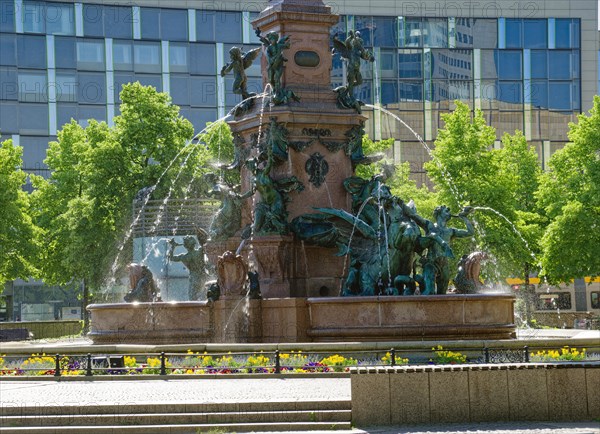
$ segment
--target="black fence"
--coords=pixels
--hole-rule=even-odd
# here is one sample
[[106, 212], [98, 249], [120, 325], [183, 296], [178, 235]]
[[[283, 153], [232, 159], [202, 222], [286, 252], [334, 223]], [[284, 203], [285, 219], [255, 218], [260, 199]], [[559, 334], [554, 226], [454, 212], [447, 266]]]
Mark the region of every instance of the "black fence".
[[587, 361], [600, 358], [600, 354], [589, 356], [582, 348], [536, 348], [533, 353], [528, 346], [517, 348], [498, 348], [466, 349], [454, 348], [450, 350], [437, 346], [430, 350], [396, 349], [373, 351], [319, 352], [287, 351], [219, 353], [195, 352], [179, 353], [76, 354], [35, 355], [5, 355], [0, 357], [0, 376], [82, 376], [91, 377], [99, 375], [151, 375], [264, 374], [346, 372], [352, 367], [425, 365], [522, 363], [568, 361]]

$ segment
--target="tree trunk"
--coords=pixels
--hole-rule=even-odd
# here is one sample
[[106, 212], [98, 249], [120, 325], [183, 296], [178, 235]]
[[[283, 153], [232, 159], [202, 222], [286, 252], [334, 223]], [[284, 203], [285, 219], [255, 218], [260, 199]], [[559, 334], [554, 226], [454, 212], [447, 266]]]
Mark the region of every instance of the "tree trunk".
[[527, 326], [531, 326], [531, 306], [533, 297], [531, 293], [529, 276], [530, 268], [529, 263], [525, 263], [524, 272], [525, 294], [525, 298], [526, 322]]
[[82, 303], [83, 325], [83, 334], [87, 334], [89, 331], [89, 314], [87, 310], [87, 307], [90, 303], [89, 297], [90, 299], [89, 289], [85, 278], [82, 280], [83, 292]]

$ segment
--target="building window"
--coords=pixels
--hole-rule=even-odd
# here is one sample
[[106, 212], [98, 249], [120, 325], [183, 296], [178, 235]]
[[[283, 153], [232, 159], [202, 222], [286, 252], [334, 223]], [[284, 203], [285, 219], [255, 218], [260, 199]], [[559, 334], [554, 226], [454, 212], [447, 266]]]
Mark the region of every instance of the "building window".
[[0, 66], [17, 66], [17, 49], [16, 36], [12, 34], [8, 34], [0, 33]]
[[22, 13], [23, 31], [30, 33], [44, 33], [62, 35], [73, 35], [75, 32], [74, 8], [72, 4], [55, 3], [34, 1], [24, 1], [22, 7]]
[[[191, 98], [190, 105], [196, 107], [217, 107], [217, 93], [216, 80], [214, 76], [210, 76], [208, 77], [190, 77]], [[232, 93], [230, 96], [231, 99], [228, 105], [233, 106], [239, 101], [235, 102], [233, 101], [234, 97]], [[233, 83], [226, 82], [226, 89], [229, 89], [229, 94]]]
[[398, 67], [399, 78], [416, 79], [423, 78], [423, 54], [422, 50], [399, 50], [399, 69]]
[[161, 49], [159, 43], [143, 42], [136, 42], [134, 46], [134, 69], [136, 72], [151, 73], [161, 73]]
[[544, 79], [548, 78], [548, 71], [547, 50], [532, 50], [530, 53], [530, 63], [531, 79]]
[[423, 47], [440, 48], [448, 47], [448, 24], [447, 19], [429, 18], [425, 18], [423, 21]]
[[600, 309], [600, 292], [596, 291], [594, 291], [590, 293], [590, 300], [591, 308], [594, 309]]
[[172, 43], [169, 47], [169, 63], [170, 67], [169, 71], [177, 73], [185, 73], [189, 71], [188, 60], [188, 54], [189, 48], [187, 44], [178, 44]]
[[498, 78], [502, 80], [520, 80], [523, 78], [522, 55], [522, 51], [514, 50], [496, 50], [496, 63], [498, 66]]
[[416, 102], [421, 103], [420, 105], [422, 108], [423, 96], [423, 83], [419, 81], [418, 82], [408, 81], [401, 81], [399, 84], [399, 102]]
[[549, 64], [552, 66], [549, 70], [549, 79], [566, 80], [573, 79], [579, 77], [579, 59], [578, 52], [567, 50], [549, 50], [548, 54], [549, 56]]
[[76, 48], [77, 54], [77, 69], [82, 70], [88, 70], [101, 71], [105, 70], [105, 63], [104, 56], [105, 44], [99, 40], [78, 40]]
[[555, 19], [555, 48], [579, 48], [580, 44], [580, 24], [579, 19]]
[[398, 100], [398, 82], [390, 80], [382, 80], [381, 85], [381, 103], [384, 105], [397, 104]]
[[198, 41], [215, 42], [214, 23], [216, 12], [212, 11], [198, 10], [196, 12], [196, 37]]
[[54, 46], [55, 50], [55, 62], [56, 68], [71, 69], [77, 69], [76, 38], [60, 37], [56, 37]]
[[239, 12], [222, 12], [199, 10], [196, 13], [196, 32], [198, 41], [213, 42], [217, 41], [225, 43], [239, 43], [243, 41], [242, 32], [242, 14]]
[[492, 49], [497, 48], [498, 42], [498, 25], [496, 19], [468, 18], [457, 18], [455, 21], [456, 42], [456, 48], [469, 48]]
[[4, 101], [0, 100], [0, 124], [2, 127], [2, 131], [1, 131], [3, 135], [14, 134], [19, 134], [19, 127], [18, 116], [19, 112], [18, 107], [19, 103]]
[[106, 79], [105, 74], [93, 73], [78, 73], [78, 102], [86, 104], [106, 104]]
[[218, 12], [215, 16], [215, 31], [218, 36], [217, 41], [225, 43], [238, 43], [243, 41], [242, 33], [242, 14], [239, 12]]
[[43, 135], [47, 136], [49, 132], [49, 119], [48, 104], [38, 104], [22, 103], [18, 105], [19, 117], [19, 134], [28, 135]]
[[201, 44], [195, 43], [190, 45], [190, 73], [198, 75], [214, 75], [217, 73], [216, 68], [216, 46], [212, 44]]
[[141, 8], [141, 37], [145, 39], [160, 40], [160, 9], [154, 8]]
[[77, 102], [78, 92], [77, 90], [78, 86], [77, 77], [75, 73], [60, 72], [56, 74], [56, 80], [55, 84], [56, 90], [56, 98], [57, 102]]
[[170, 79], [170, 94], [172, 98], [174, 104], [181, 106], [190, 106], [190, 89], [189, 83], [190, 81], [188, 76], [179, 76], [171, 74]]
[[19, 67], [26, 68], [45, 69], [47, 68], [46, 45], [46, 40], [45, 36], [23, 35], [17, 35], [17, 63]]
[[547, 48], [547, 29], [548, 27], [546, 19], [524, 19], [524, 48], [534, 49], [537, 48]]
[[113, 67], [115, 71], [133, 71], [133, 43], [126, 41], [113, 41]]
[[15, 32], [15, 13], [14, 0], [0, 0], [0, 32]]
[[83, 22], [84, 32], [85, 36], [100, 37], [104, 37], [104, 21], [103, 6], [99, 5], [91, 4], [83, 4]]
[[420, 18], [411, 18], [399, 17], [399, 47], [423, 47], [422, 36], [422, 23]]
[[91, 119], [98, 121], [106, 121], [106, 108], [104, 107], [91, 106], [79, 105], [78, 110], [77, 119], [79, 124], [84, 127], [88, 126]]
[[114, 38], [131, 39], [133, 36], [133, 22], [132, 7], [104, 6], [103, 10], [104, 32], [105, 36], [109, 38]]
[[161, 39], [171, 41], [188, 41], [188, 15], [187, 10], [161, 9], [160, 14], [160, 21]]
[[46, 103], [48, 99], [48, 86], [46, 73], [34, 71], [20, 71], [18, 75], [19, 97], [19, 101], [24, 102]]
[[505, 19], [505, 48], [523, 48], [523, 21], [520, 19]]
[[[17, 100], [19, 96], [18, 88], [19, 88], [16, 68], [0, 67], [0, 100]], [[4, 124], [0, 124], [0, 126], [4, 127]], [[0, 133], [4, 132], [0, 130]]]

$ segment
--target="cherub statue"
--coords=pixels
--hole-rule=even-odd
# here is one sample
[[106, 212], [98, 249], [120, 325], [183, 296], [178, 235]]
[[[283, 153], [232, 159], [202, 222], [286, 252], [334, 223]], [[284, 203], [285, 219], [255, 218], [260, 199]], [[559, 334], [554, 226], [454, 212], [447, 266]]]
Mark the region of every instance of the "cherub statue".
[[347, 85], [339, 87], [333, 90], [338, 94], [338, 105], [342, 108], [354, 108], [359, 114], [361, 110], [360, 106], [364, 104], [353, 96], [353, 89], [363, 83], [363, 78], [360, 70], [361, 60], [373, 62], [375, 59], [372, 53], [364, 48], [364, 42], [360, 35], [359, 31], [355, 32], [351, 30], [345, 41], [341, 41], [336, 35], [333, 39], [334, 51], [340, 54], [347, 64]]
[[229, 50], [230, 56], [230, 62], [223, 66], [221, 70], [221, 76], [224, 76], [232, 70], [234, 75], [233, 92], [234, 94], [241, 95], [244, 100], [255, 95], [255, 93], [249, 93], [247, 89], [247, 78], [245, 70], [251, 66], [253, 61], [257, 58], [260, 52], [260, 48], [256, 48], [247, 52], [242, 51], [239, 47], [233, 47]]
[[224, 240], [235, 235], [235, 234], [241, 226], [241, 210], [243, 202], [254, 194], [254, 188], [242, 194], [238, 193], [235, 189], [224, 183], [219, 181], [215, 174], [210, 173], [204, 176], [212, 185], [212, 189], [209, 191], [209, 195], [221, 200], [221, 205], [214, 217], [209, 228], [209, 232], [211, 240]]
[[[189, 269], [189, 287], [188, 292], [190, 301], [207, 299], [205, 284], [209, 276], [209, 270], [208, 261], [203, 248], [208, 240], [208, 234], [205, 230], [198, 228], [197, 233], [198, 243], [192, 234], [185, 236], [183, 240], [183, 244], [177, 243], [173, 238], [169, 242], [169, 247], [167, 251], [167, 256], [168, 260], [182, 263]], [[178, 255], [173, 254], [176, 247], [183, 245], [187, 251]]]
[[267, 60], [267, 77], [274, 93], [273, 102], [276, 105], [285, 104], [290, 100], [299, 101], [300, 99], [293, 91], [284, 89], [282, 83], [283, 72], [285, 64], [288, 60], [283, 54], [283, 50], [290, 48], [289, 36], [280, 37], [279, 33], [273, 32], [268, 32], [265, 36], [261, 36], [260, 28], [257, 28], [255, 32], [257, 36], [264, 46]]
[[243, 100], [236, 108], [235, 114], [237, 115], [249, 110], [253, 105], [254, 99], [249, 99], [257, 95], [254, 93], [249, 93], [247, 87], [248, 80], [246, 75], [245, 70], [251, 66], [253, 61], [257, 58], [260, 52], [260, 47], [246, 52], [242, 51], [239, 47], [233, 47], [229, 50], [230, 56], [230, 62], [223, 66], [220, 73], [223, 77], [232, 70], [234, 75], [233, 92], [234, 94], [241, 95]]

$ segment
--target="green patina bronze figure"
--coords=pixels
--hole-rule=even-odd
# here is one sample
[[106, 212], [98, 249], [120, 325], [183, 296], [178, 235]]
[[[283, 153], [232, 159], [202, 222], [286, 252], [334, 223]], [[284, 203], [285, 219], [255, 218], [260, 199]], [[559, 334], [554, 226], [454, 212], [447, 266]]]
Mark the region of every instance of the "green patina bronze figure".
[[447, 293], [450, 277], [450, 268], [448, 259], [454, 257], [450, 247], [450, 243], [453, 239], [458, 238], [471, 237], [474, 233], [474, 228], [467, 216], [474, 210], [470, 207], [465, 207], [461, 213], [456, 217], [460, 218], [466, 225], [466, 229], [459, 229], [446, 226], [452, 216], [448, 207], [444, 205], [436, 208], [433, 214], [434, 222], [422, 217], [415, 213], [410, 215], [410, 218], [416, 222], [419, 226], [425, 230], [425, 236], [438, 242], [428, 242], [427, 249], [427, 253], [422, 259], [424, 290], [421, 295], [445, 294]]
[[[169, 242], [169, 247], [167, 253], [167, 257], [169, 261], [180, 262], [188, 268], [189, 272], [189, 280], [188, 297], [190, 301], [199, 300], [207, 300], [207, 295], [205, 285], [209, 277], [209, 268], [208, 261], [206, 257], [204, 247], [208, 239], [208, 233], [202, 229], [197, 229], [197, 235], [198, 241], [191, 235], [184, 236], [183, 244], [178, 243], [172, 238]], [[178, 246], [182, 246], [186, 249], [186, 253], [174, 255], [174, 249]]]
[[234, 77], [233, 89], [232, 90], [234, 94], [241, 95], [243, 100], [236, 108], [235, 115], [238, 115], [251, 109], [254, 103], [253, 97], [257, 95], [254, 93], [249, 93], [247, 87], [248, 80], [246, 75], [245, 70], [251, 66], [253, 61], [257, 58], [260, 53], [260, 48], [253, 49], [248, 52], [244, 52], [238, 47], [233, 47], [229, 50], [230, 56], [230, 62], [222, 67], [220, 74], [223, 78], [229, 71], [233, 71]]
[[254, 211], [254, 222], [252, 226], [252, 232], [256, 235], [278, 234], [283, 235], [289, 233], [286, 205], [288, 199], [287, 195], [293, 191], [302, 191], [304, 188], [303, 184], [294, 176], [279, 180], [275, 180], [271, 178], [270, 174], [274, 166], [274, 160], [272, 148], [267, 147], [267, 157], [266, 162], [262, 161], [256, 158], [251, 158], [246, 162], [246, 166], [253, 175], [254, 187], [256, 191], [260, 194], [260, 200], [257, 204]]
[[210, 240], [224, 240], [234, 236], [241, 227], [241, 210], [243, 202], [254, 194], [254, 190], [252, 189], [242, 194], [237, 193], [235, 189], [221, 182], [219, 182], [215, 174], [206, 174], [206, 179], [213, 184], [212, 188], [209, 192], [209, 195], [218, 199], [221, 201], [221, 205], [214, 217], [209, 228]]
[[361, 114], [361, 106], [364, 105], [361, 101], [355, 98], [353, 93], [355, 87], [363, 84], [363, 78], [360, 70], [361, 60], [365, 60], [373, 63], [375, 59], [372, 53], [364, 48], [364, 41], [360, 36], [360, 32], [350, 30], [348, 36], [345, 41], [341, 41], [336, 35], [333, 40], [334, 51], [339, 53], [346, 62], [347, 66], [347, 84], [334, 89], [337, 94], [338, 107], [348, 109], [354, 109]]
[[275, 105], [287, 104], [290, 100], [295, 101], [300, 101], [300, 98], [292, 91], [283, 87], [282, 78], [285, 64], [288, 60], [283, 54], [283, 50], [290, 48], [289, 36], [280, 37], [279, 33], [273, 32], [268, 32], [265, 36], [261, 36], [261, 32], [258, 27], [255, 31], [256, 35], [263, 44], [265, 48], [265, 53], [267, 60], [267, 79], [272, 88], [273, 95], [270, 101]]
[[276, 162], [284, 162], [288, 160], [288, 132], [283, 123], [278, 123], [276, 117], [270, 117], [270, 124], [266, 135], [267, 141], [266, 145], [270, 150]]

